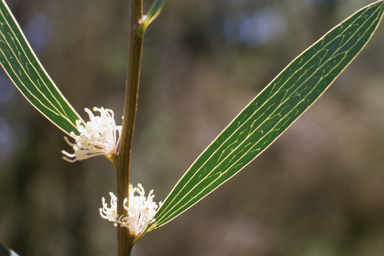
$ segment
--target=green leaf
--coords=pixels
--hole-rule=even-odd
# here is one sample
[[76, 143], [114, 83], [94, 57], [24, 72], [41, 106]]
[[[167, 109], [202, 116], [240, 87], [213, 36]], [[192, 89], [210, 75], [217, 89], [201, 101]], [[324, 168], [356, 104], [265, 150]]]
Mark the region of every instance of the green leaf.
[[138, 32], [139, 35], [143, 35], [146, 29], [153, 20], [159, 15], [163, 8], [167, 0], [154, 0], [154, 1], [147, 14], [143, 17], [142, 24], [141, 24], [139, 29]]
[[163, 203], [154, 217], [156, 221], [146, 229], [150, 230], [156, 228], [170, 221], [185, 211], [235, 175], [268, 147], [298, 118], [316, 101], [358, 54], [367, 43], [375, 31], [383, 16], [384, 2], [378, 1], [358, 11], [334, 28], [295, 59], [240, 113], [196, 160], [172, 190]]
[[75, 121], [81, 118], [67, 101], [46, 72], [31, 48], [13, 15], [4, 0], [1, 0], [0, 7], [0, 62], [9, 77], [19, 90], [33, 106], [58, 127], [68, 134], [72, 131], [78, 134]]
[[18, 254], [17, 254], [13, 251], [11, 250], [0, 242], [0, 256], [18, 256]]

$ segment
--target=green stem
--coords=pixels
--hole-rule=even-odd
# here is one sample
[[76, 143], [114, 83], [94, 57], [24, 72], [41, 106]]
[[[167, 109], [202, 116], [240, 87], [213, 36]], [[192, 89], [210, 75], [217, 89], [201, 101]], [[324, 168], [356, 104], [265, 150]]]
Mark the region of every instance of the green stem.
[[[117, 206], [118, 216], [127, 215], [127, 213], [123, 207], [123, 202], [125, 198], [129, 198], [129, 179], [131, 156], [131, 149], [136, 115], [138, 94], [140, 73], [143, 39], [143, 35], [138, 35], [137, 30], [142, 17], [142, 8], [143, 4], [142, 0], [129, 0], [129, 23], [130, 21], [129, 30], [130, 40], [129, 45], [128, 68], [126, 84], [125, 102], [124, 109], [123, 129], [118, 156], [115, 161], [115, 166], [117, 173]], [[118, 240], [118, 256], [129, 256], [133, 246], [133, 240], [127, 228], [118, 226], [117, 230]]]

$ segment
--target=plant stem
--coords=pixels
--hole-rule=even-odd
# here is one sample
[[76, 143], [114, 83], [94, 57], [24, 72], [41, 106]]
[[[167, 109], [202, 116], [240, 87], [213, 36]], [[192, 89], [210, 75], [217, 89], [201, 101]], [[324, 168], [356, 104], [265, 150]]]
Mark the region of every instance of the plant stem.
[[[129, 179], [131, 156], [132, 141], [134, 129], [137, 106], [141, 61], [143, 41], [143, 35], [138, 35], [137, 29], [142, 18], [142, 0], [129, 0], [129, 30], [130, 40], [129, 44], [128, 67], [124, 108], [123, 128], [118, 155], [115, 161], [115, 166], [117, 173], [117, 210], [119, 216], [123, 215], [128, 216], [123, 206], [123, 202], [125, 198], [129, 198]], [[118, 226], [117, 230], [118, 242], [118, 256], [130, 256], [133, 245], [133, 237], [131, 237], [128, 229], [124, 227]]]

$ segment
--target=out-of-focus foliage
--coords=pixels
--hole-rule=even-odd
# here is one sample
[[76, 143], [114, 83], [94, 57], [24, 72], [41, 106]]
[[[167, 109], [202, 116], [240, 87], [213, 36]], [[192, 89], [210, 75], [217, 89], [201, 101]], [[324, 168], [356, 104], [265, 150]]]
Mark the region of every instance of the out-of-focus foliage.
[[[235, 255], [315, 255], [336, 256], [380, 255], [384, 253], [384, 118], [382, 114], [384, 106], [384, 30], [381, 25], [368, 46], [318, 102], [273, 145], [240, 174], [173, 222], [148, 234], [137, 244], [136, 255]], [[336, 24], [371, 1], [286, 0], [274, 1], [185, 0], [168, 2], [161, 14], [146, 31], [138, 112], [133, 151], [132, 183], [154, 188], [157, 201], [162, 200], [195, 158], [254, 96], [291, 60]], [[67, 146], [62, 138], [63, 134], [30, 106], [1, 71], [0, 79], [0, 238], [21, 255], [115, 255], [115, 227], [99, 217], [100, 198], [115, 190], [115, 173], [107, 160], [102, 157], [72, 164], [62, 161], [60, 151]], [[114, 109], [116, 118], [122, 114], [127, 48], [127, 1], [83, 0], [71, 1], [41, 0], [22, 1], [14, 0], [8, 2], [32, 46], [49, 74], [66, 97], [78, 111], [85, 107], [102, 106]], [[152, 2], [144, 2], [148, 8]]]

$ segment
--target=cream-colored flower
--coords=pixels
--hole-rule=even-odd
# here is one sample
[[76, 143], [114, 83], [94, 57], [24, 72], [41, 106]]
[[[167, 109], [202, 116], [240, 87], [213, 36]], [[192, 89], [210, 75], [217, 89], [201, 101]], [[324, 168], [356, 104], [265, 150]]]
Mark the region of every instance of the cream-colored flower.
[[[117, 199], [115, 195], [111, 192], [109, 193], [111, 197], [111, 202], [110, 200], [111, 207], [109, 208], [103, 196], [102, 201], [103, 208], [99, 209], [101, 217], [115, 223], [114, 224], [115, 226], [120, 225], [129, 229], [130, 233], [133, 237], [138, 237], [144, 231], [147, 226], [155, 221], [154, 216], [158, 207], [158, 205], [153, 200], [154, 196], [153, 194], [153, 190], [150, 191], [147, 197], [145, 197], [145, 191], [141, 184], [138, 184], [138, 187], [133, 188], [131, 184], [129, 187], [129, 206], [128, 201], [126, 197], [123, 203], [124, 208], [127, 212], [128, 216], [123, 215], [119, 216], [117, 213]], [[159, 202], [159, 206], [163, 203], [162, 202]], [[135, 196], [135, 192], [139, 193]]]
[[76, 120], [77, 129], [80, 135], [76, 135], [73, 131], [70, 135], [75, 139], [75, 143], [72, 143], [65, 137], [66, 142], [73, 147], [74, 153], [71, 154], [63, 150], [62, 153], [64, 154], [63, 159], [70, 162], [74, 162], [78, 160], [83, 160], [93, 156], [101, 155], [105, 155], [112, 160], [116, 155], [116, 154], [120, 139], [122, 130], [122, 126], [116, 126], [113, 110], [94, 107], [92, 110], [100, 112], [100, 116], [95, 116], [89, 109], [85, 108], [85, 111], [88, 113], [90, 120], [84, 125], [81, 120]]

